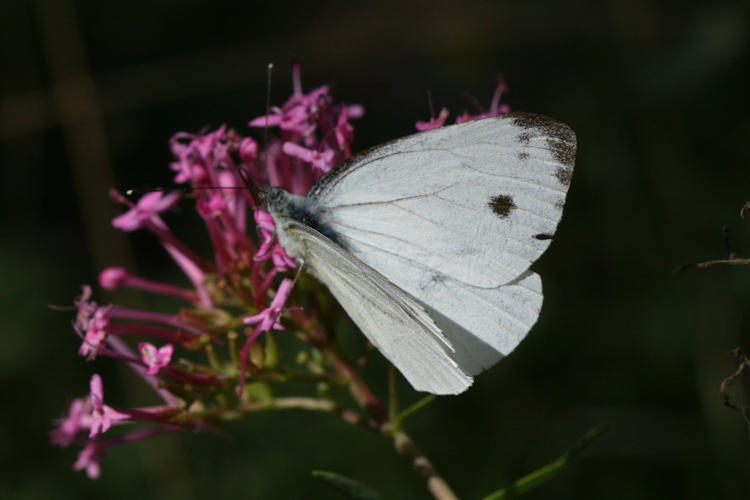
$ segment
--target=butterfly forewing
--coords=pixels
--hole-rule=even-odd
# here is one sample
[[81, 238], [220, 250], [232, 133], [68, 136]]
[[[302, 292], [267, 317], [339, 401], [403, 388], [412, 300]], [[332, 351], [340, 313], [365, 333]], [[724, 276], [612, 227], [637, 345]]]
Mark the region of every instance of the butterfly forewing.
[[400, 139], [374, 149], [330, 172], [307, 194], [321, 205], [325, 224], [342, 237], [342, 243], [363, 261], [368, 262], [368, 255], [374, 249], [402, 257], [473, 286], [493, 288], [512, 281], [527, 269], [548, 246], [560, 218], [568, 187], [575, 153], [575, 136], [566, 125], [535, 115], [505, 115], [441, 128]]

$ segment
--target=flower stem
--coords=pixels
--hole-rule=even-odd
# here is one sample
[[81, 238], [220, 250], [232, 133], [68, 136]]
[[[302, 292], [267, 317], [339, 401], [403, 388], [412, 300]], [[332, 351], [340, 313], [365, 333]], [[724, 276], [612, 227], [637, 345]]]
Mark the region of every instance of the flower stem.
[[389, 423], [386, 410], [364, 381], [359, 377], [356, 371], [351, 364], [334, 344], [329, 343], [322, 347], [323, 354], [336, 371], [340, 377], [349, 381], [348, 384], [350, 393], [360, 407], [380, 426], [384, 426]]
[[398, 453], [406, 458], [411, 464], [414, 470], [426, 481], [428, 489], [436, 500], [457, 500], [458, 498], [448, 484], [438, 473], [432, 464], [423, 453], [419, 450], [404, 430], [398, 430], [392, 433], [394, 445]]
[[396, 451], [407, 459], [417, 473], [426, 481], [428, 489], [436, 500], [454, 500], [458, 498], [448, 484], [438, 473], [432, 464], [422, 452], [418, 449], [409, 436], [400, 425], [400, 419], [395, 420], [398, 406], [396, 388], [396, 375], [395, 370], [389, 375], [390, 401], [391, 405], [390, 412], [386, 412], [384, 407], [348, 361], [343, 356], [340, 350], [330, 343], [323, 348], [323, 352], [326, 358], [341, 376], [350, 380], [349, 385], [350, 392], [356, 401], [379, 426], [381, 434], [392, 439]]
[[436, 396], [431, 394], [426, 396], [410, 406], [393, 417], [392, 418], [393, 425], [394, 429], [400, 429], [403, 421], [412, 414], [420, 410], [425, 406], [434, 400]]
[[390, 413], [386, 409], [338, 347], [302, 310], [295, 313], [295, 318], [302, 328], [298, 333], [303, 340], [317, 347], [342, 380], [347, 380], [350, 393], [356, 402], [372, 420], [372, 427], [380, 432], [383, 436], [392, 440], [396, 451], [407, 459], [414, 469], [427, 483], [427, 488], [436, 500], [457, 500], [458, 498], [446, 481], [442, 478], [429, 460], [416, 446], [400, 425], [404, 417], [420, 408], [431, 400], [426, 398], [409, 408], [399, 416], [397, 410], [396, 376], [395, 368], [389, 378]]

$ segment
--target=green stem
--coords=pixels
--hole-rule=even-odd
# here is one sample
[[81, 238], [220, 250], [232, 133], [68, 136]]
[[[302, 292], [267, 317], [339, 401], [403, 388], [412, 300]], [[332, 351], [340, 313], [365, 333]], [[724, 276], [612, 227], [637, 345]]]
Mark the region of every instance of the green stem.
[[325, 382], [337, 385], [344, 385], [347, 383], [336, 376], [328, 373], [315, 373], [303, 371], [297, 371], [281, 369], [275, 370], [262, 370], [252, 376], [252, 381], [273, 382], [302, 381], [305, 382]]
[[346, 422], [355, 425], [365, 428], [378, 433], [380, 429], [368, 419], [353, 411], [343, 408], [337, 402], [327, 399], [321, 399], [302, 397], [283, 397], [264, 402], [247, 402], [231, 410], [224, 408], [217, 408], [194, 414], [202, 422], [212, 418], [223, 420], [237, 420], [250, 413], [255, 413], [263, 411], [284, 410], [295, 410], [316, 411], [334, 414]]
[[329, 343], [319, 348], [327, 360], [341, 378], [348, 381], [348, 386], [350, 393], [359, 406], [364, 409], [371, 418], [380, 426], [386, 425], [388, 421], [387, 413], [383, 406], [367, 385], [358, 375], [350, 363], [344, 357], [338, 348], [333, 344]]
[[[348, 377], [350, 381], [349, 387], [352, 395], [358, 403], [379, 426], [381, 434], [391, 439], [397, 452], [408, 460], [412, 467], [426, 482], [427, 488], [436, 500], [454, 500], [458, 498], [448, 484], [439, 474], [427, 457], [419, 450], [408, 435], [400, 426], [394, 427], [395, 420], [388, 415], [380, 402], [338, 349], [328, 344], [323, 351], [327, 359], [342, 377]], [[394, 369], [389, 378], [389, 385], [391, 389], [391, 413], [397, 413], [397, 407], [395, 384], [398, 379]]]
[[438, 473], [432, 464], [427, 458], [416, 446], [408, 435], [402, 430], [395, 430], [392, 434], [394, 445], [398, 453], [406, 458], [411, 464], [413, 468], [426, 482], [428, 489], [436, 500], [457, 500], [458, 498], [448, 484]]
[[593, 429], [584, 434], [580, 439], [567, 450], [556, 460], [536, 470], [517, 480], [508, 488], [497, 491], [483, 498], [482, 500], [501, 500], [507, 498], [513, 498], [534, 489], [558, 475], [566, 465], [604, 432], [604, 428], [600, 426]]
[[401, 426], [404, 420], [412, 414], [420, 410], [434, 400], [436, 396], [431, 394], [421, 399], [404, 410], [393, 418], [393, 425], [394, 429], [399, 429]]

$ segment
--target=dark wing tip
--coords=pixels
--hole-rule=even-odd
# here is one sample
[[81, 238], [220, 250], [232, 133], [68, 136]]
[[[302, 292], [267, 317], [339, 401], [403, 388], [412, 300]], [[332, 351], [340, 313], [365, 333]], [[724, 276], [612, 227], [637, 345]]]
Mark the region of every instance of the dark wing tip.
[[[522, 144], [529, 144], [529, 133], [536, 133], [546, 138], [547, 145], [555, 160], [566, 167], [572, 168], [575, 162], [576, 150], [576, 135], [570, 127], [563, 123], [542, 115], [527, 113], [512, 113], [505, 115], [514, 125], [527, 130], [518, 136], [518, 141]], [[570, 173], [566, 173], [565, 178], [559, 180], [564, 184], [568, 184]]]
[[576, 135], [568, 125], [543, 115], [521, 112], [514, 112], [503, 116], [512, 121], [513, 124], [522, 128], [536, 130], [549, 137], [565, 141], [571, 143], [575, 148], [576, 139]]

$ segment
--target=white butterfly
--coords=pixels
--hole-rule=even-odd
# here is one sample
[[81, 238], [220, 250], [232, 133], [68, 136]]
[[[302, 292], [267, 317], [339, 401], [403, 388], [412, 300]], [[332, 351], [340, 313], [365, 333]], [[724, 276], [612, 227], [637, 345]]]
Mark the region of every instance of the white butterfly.
[[513, 351], [536, 321], [542, 304], [541, 278], [528, 268], [546, 250], [561, 216], [575, 158], [575, 134], [568, 126], [542, 116], [514, 113], [430, 130], [377, 146], [340, 164], [320, 179], [305, 196], [292, 195], [277, 187], [265, 191], [265, 203], [274, 220], [279, 241], [287, 253], [325, 284], [374, 346], [407, 378], [415, 389], [436, 394], [458, 394], [470, 387], [474, 376]]

